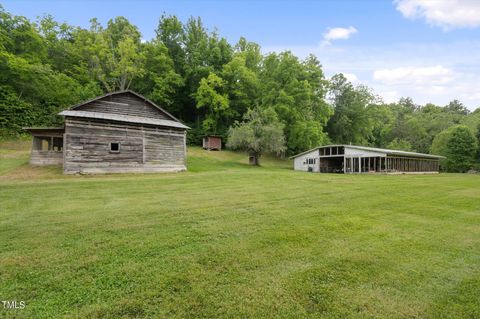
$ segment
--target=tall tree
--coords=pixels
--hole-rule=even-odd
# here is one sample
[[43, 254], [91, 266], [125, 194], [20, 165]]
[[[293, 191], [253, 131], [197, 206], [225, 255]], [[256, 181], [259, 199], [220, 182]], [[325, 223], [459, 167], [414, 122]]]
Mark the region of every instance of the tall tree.
[[175, 16], [168, 16], [164, 14], [160, 18], [158, 26], [156, 30], [157, 40], [165, 45], [168, 50], [169, 54], [173, 61], [175, 72], [183, 76], [185, 68], [185, 54], [184, 45], [185, 33], [183, 25], [181, 21]]
[[284, 125], [284, 133], [287, 139], [287, 148], [290, 153], [296, 153], [321, 144], [328, 140], [327, 135], [324, 130], [324, 126], [331, 114], [331, 110], [324, 100], [326, 83], [320, 65], [317, 60], [310, 57], [305, 61], [301, 61], [290, 52], [284, 52], [279, 54], [271, 53], [264, 58], [260, 75], [261, 91], [259, 102], [262, 107], [272, 107], [278, 115], [279, 119]]
[[133, 89], [143, 94], [158, 104], [163, 106], [170, 112], [176, 116], [180, 116], [181, 112], [177, 98], [184, 84], [183, 77], [175, 71], [173, 59], [169, 56], [168, 48], [161, 42], [157, 41], [153, 41], [142, 44], [142, 51], [144, 58], [144, 72], [142, 76], [131, 85]]
[[221, 117], [227, 115], [229, 108], [229, 102], [227, 94], [224, 91], [225, 82], [218, 76], [214, 73], [210, 73], [208, 77], [202, 79], [196, 95], [197, 107], [206, 110], [206, 116], [202, 124], [204, 129], [207, 134], [216, 134], [219, 127]]
[[368, 116], [369, 116], [372, 122], [372, 131], [368, 143], [374, 146], [379, 147], [385, 147], [394, 141], [391, 140], [392, 130], [395, 123], [395, 117], [394, 113], [389, 105], [383, 104], [372, 104], [367, 107]]
[[[228, 95], [228, 98], [230, 102], [231, 115], [233, 119], [241, 120], [241, 117], [248, 109], [258, 105], [258, 101], [260, 92], [260, 84], [256, 70], [249, 67], [246, 60], [246, 54], [242, 53], [236, 53], [233, 59], [224, 65], [220, 75], [225, 80], [225, 91]], [[227, 125], [232, 124], [228, 122]]]
[[451, 101], [448, 105], [445, 106], [445, 110], [450, 113], [461, 115], [466, 115], [470, 113], [470, 111], [465, 106], [465, 105], [458, 100], [454, 99], [456, 100]]
[[95, 18], [91, 20], [90, 32], [92, 37], [91, 46], [88, 50], [90, 55], [90, 64], [92, 72], [95, 76], [103, 85], [105, 90], [109, 92], [128, 89], [134, 79], [144, 75], [143, 63], [144, 57], [140, 49], [140, 34], [135, 26], [131, 25], [128, 20], [122, 17], [118, 17], [114, 20], [110, 20], [106, 29], [101, 26]]
[[374, 129], [373, 122], [369, 115], [368, 107], [375, 102], [375, 98], [368, 88], [364, 86], [359, 86], [355, 87], [341, 74], [334, 75], [330, 82], [331, 91], [330, 92], [332, 104], [334, 108], [334, 113], [328, 123], [328, 132], [330, 137], [334, 142], [348, 144], [348, 143], [359, 144], [368, 144], [368, 141], [372, 139], [373, 129]]

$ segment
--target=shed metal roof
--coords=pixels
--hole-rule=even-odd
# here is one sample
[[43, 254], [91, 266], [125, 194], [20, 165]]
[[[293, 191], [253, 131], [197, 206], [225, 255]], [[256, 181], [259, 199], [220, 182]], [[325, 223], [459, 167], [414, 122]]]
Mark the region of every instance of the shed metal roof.
[[60, 126], [62, 127], [24, 127], [21, 129], [29, 131], [38, 130], [64, 130], [64, 126]]
[[383, 153], [387, 155], [393, 155], [406, 156], [426, 158], [437, 159], [445, 158], [445, 157], [437, 155], [420, 153], [404, 151], [378, 148], [362, 146], [352, 145], [338, 144], [333, 145], [326, 145], [317, 147], [290, 157], [292, 159], [310, 152], [317, 150], [321, 148], [330, 147], [342, 147], [361, 150]]
[[53, 134], [57, 133], [58, 134], [63, 134], [65, 130], [63, 126], [61, 127], [23, 127], [22, 129], [31, 133], [32, 134], [43, 134], [41, 133]]
[[58, 115], [84, 118], [88, 118], [109, 120], [142, 124], [156, 125], [161, 126], [168, 127], [172, 127], [184, 129], [188, 129], [189, 127], [179, 122], [171, 120], [158, 119], [143, 117], [122, 115], [118, 114], [105, 113], [85, 111], [67, 110], [62, 112]]

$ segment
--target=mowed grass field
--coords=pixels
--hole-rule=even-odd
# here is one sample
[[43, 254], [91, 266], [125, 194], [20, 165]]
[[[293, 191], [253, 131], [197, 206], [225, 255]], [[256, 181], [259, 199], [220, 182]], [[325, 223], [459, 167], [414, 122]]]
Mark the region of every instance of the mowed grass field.
[[245, 155], [228, 152], [205, 152], [198, 148], [189, 148], [188, 172], [174, 174], [80, 176], [63, 176], [59, 167], [36, 168], [28, 166], [28, 142], [0, 143], [0, 300], [26, 301], [23, 310], [5, 310], [0, 303], [0, 317], [13, 318], [480, 318], [480, 176], [453, 174], [405, 176], [337, 175], [294, 172], [289, 161], [264, 159], [262, 167], [248, 167]]

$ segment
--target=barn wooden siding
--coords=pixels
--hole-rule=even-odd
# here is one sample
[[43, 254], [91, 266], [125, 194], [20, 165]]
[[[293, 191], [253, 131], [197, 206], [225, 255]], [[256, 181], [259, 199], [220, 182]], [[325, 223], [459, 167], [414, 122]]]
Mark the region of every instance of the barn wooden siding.
[[63, 126], [58, 128], [23, 128], [32, 134], [32, 145], [30, 157], [30, 164], [39, 166], [50, 165], [57, 165], [63, 163], [63, 134], [64, 130]]
[[36, 150], [32, 150], [30, 158], [30, 164], [33, 165], [39, 166], [52, 165], [61, 165], [63, 162], [63, 154], [60, 150], [60, 152], [46, 151]]
[[[65, 122], [65, 141], [64, 170], [65, 174], [84, 173], [152, 172], [170, 172], [186, 170], [186, 130], [164, 127], [159, 127], [94, 119], [66, 117]], [[120, 152], [114, 152], [110, 151], [110, 143], [120, 143]]]

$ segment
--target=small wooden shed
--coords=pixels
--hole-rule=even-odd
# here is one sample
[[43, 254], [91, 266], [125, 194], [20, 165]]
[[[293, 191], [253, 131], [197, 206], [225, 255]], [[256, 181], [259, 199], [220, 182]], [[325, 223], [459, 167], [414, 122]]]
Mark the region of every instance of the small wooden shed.
[[203, 149], [210, 150], [214, 150], [221, 151], [222, 147], [222, 138], [221, 136], [209, 135], [210, 136], [205, 136], [203, 139]]
[[63, 164], [63, 145], [65, 129], [64, 127], [29, 127], [24, 129], [32, 134], [32, 146], [30, 164], [35, 165], [54, 165]]

